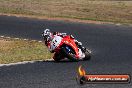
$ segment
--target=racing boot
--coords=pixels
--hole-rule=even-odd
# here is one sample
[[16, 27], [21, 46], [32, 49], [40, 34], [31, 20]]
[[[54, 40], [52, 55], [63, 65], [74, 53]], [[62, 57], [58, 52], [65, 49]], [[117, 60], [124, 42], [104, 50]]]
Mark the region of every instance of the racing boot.
[[82, 47], [82, 43], [76, 40], [73, 35], [70, 35], [71, 38], [74, 39], [75, 42], [78, 47], [84, 52], [86, 51], [86, 48], [84, 47]]
[[[70, 38], [75, 39], [73, 35], [70, 35]], [[77, 41], [76, 39], [75, 42]]]
[[75, 41], [76, 45], [84, 52], [86, 51], [86, 48], [82, 46], [82, 43], [77, 41], [76, 39]]

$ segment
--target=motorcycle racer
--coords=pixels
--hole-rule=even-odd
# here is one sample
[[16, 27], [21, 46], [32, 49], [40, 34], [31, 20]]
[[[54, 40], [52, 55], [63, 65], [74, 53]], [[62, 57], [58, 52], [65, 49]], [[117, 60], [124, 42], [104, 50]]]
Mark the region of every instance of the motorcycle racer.
[[82, 48], [82, 43], [77, 41], [72, 35], [67, 35], [66, 33], [52, 32], [54, 33], [50, 32], [50, 29], [45, 29], [42, 34], [42, 36], [44, 40], [45, 45], [46, 45], [51, 53], [54, 53], [53, 58], [56, 62], [63, 60], [68, 59], [71, 61], [87, 60], [89, 60], [91, 57], [91, 53], [87, 48], [83, 47]]
[[[65, 33], [53, 32], [53, 33], [49, 30], [51, 29], [45, 29], [42, 34], [43, 38], [44, 36], [45, 44], [48, 48], [51, 53], [53, 53], [55, 52], [50, 49], [51, 44], [50, 44], [52, 40], [55, 36], [55, 35], [59, 36], [63, 38], [63, 37], [67, 36], [67, 33]], [[77, 46], [83, 50], [84, 50], [82, 46], [82, 43], [77, 41], [72, 35], [69, 36], [73, 39], [74, 39], [75, 42]]]

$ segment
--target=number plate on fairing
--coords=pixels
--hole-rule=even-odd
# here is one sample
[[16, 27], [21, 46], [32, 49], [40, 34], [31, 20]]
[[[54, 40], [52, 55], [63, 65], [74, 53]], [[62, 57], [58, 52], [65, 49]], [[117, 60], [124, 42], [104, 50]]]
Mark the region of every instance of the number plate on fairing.
[[62, 40], [62, 37], [58, 36], [55, 36], [51, 42], [51, 45], [50, 49], [53, 50], [54, 50], [58, 47]]

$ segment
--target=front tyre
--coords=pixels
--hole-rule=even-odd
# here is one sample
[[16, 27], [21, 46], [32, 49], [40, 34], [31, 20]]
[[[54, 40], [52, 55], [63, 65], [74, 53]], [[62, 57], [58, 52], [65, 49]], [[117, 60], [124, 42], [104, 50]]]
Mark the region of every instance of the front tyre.
[[[62, 51], [65, 57], [68, 58], [69, 60], [77, 62], [76, 61], [80, 61], [75, 57], [75, 52], [70, 47], [66, 46], [66, 47], [62, 47]], [[67, 49], [67, 48], [69, 48]], [[70, 49], [68, 50], [68, 49]]]

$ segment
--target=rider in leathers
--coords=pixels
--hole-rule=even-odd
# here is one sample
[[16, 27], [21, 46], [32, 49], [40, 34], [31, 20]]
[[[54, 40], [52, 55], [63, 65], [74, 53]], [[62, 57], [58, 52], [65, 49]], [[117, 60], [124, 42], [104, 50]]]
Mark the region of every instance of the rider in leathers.
[[[50, 49], [50, 43], [54, 37], [55, 35], [63, 37], [68, 35], [65, 33], [54, 32], [52, 33], [51, 34], [50, 29], [45, 29], [43, 33], [42, 34], [43, 37], [46, 36], [45, 40], [45, 44], [48, 48], [51, 53], [55, 52], [51, 50]], [[82, 43], [77, 41], [78, 40], [74, 39], [74, 38], [71, 34], [71, 38], [73, 38], [77, 46], [79, 46], [79, 48], [83, 48], [82, 45]]]

